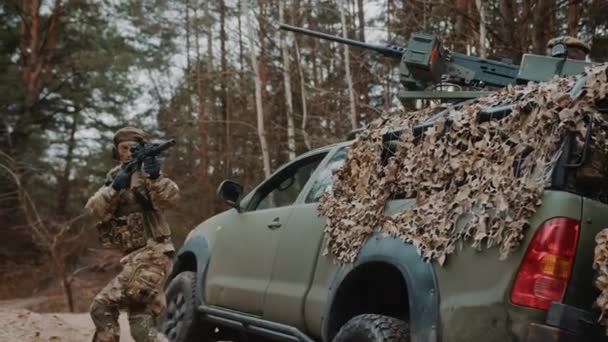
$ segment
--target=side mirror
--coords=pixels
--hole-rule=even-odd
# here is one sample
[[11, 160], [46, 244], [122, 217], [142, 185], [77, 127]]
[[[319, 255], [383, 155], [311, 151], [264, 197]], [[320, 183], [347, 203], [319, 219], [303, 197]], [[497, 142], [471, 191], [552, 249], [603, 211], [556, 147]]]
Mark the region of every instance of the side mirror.
[[224, 180], [218, 187], [217, 194], [229, 205], [237, 209], [237, 211], [240, 211], [239, 200], [240, 202], [240, 197], [243, 191], [243, 186], [233, 181], [228, 180]]

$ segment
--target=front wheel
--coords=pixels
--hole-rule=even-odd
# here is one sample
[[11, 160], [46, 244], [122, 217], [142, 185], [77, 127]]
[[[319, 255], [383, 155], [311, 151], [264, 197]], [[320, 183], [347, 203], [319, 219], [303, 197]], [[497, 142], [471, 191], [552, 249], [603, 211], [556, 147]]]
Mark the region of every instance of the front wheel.
[[401, 320], [391, 317], [375, 314], [363, 314], [354, 317], [347, 322], [339, 331], [332, 342], [410, 342], [408, 324]]
[[195, 272], [186, 271], [177, 275], [170, 283], [166, 291], [166, 299], [167, 305], [161, 325], [161, 330], [169, 340], [171, 342], [211, 341], [213, 328], [200, 320], [196, 306], [195, 287], [196, 281]]

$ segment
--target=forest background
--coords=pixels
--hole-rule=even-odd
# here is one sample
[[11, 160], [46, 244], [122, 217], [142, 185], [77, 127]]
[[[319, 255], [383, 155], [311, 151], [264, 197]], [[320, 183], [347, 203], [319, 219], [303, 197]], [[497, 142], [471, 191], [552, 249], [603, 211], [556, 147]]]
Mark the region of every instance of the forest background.
[[103, 182], [106, 172], [116, 163], [111, 158], [111, 137], [115, 130], [126, 125], [142, 127], [153, 139], [176, 138], [178, 142], [163, 163], [163, 169], [180, 187], [182, 195], [179, 207], [168, 212], [177, 247], [198, 223], [227, 208], [214, 192], [223, 178], [237, 180], [249, 190], [279, 166], [302, 152], [344, 139], [347, 133], [370, 122], [382, 112], [399, 108], [398, 62], [369, 52], [278, 30], [281, 22], [369, 42], [405, 46], [412, 32], [428, 32], [438, 35], [447, 48], [459, 52], [518, 63], [525, 52], [545, 54], [547, 40], [567, 33], [591, 44], [590, 61], [602, 62], [608, 59], [608, 0], [229, 0], [8, 0], [0, 2], [0, 237], [0, 299], [46, 293], [51, 299], [41, 309], [86, 310], [90, 297], [118, 270], [118, 255], [99, 249], [93, 222], [82, 214], [85, 201]]

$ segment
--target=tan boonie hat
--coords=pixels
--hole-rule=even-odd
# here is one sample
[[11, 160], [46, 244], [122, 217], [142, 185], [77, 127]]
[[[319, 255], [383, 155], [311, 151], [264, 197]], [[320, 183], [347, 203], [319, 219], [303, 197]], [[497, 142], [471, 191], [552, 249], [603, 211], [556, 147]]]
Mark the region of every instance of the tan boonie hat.
[[573, 47], [578, 48], [582, 50], [587, 54], [591, 51], [590, 45], [578, 39], [571, 36], [562, 36], [551, 39], [547, 44], [547, 48], [550, 49], [555, 45], [559, 43], [561, 43], [569, 47]]
[[147, 139], [145, 133], [141, 130], [137, 128], [133, 127], [124, 127], [115, 132], [113, 139], [114, 145], [117, 146], [120, 142], [127, 141], [136, 141], [141, 140], [146, 141]]

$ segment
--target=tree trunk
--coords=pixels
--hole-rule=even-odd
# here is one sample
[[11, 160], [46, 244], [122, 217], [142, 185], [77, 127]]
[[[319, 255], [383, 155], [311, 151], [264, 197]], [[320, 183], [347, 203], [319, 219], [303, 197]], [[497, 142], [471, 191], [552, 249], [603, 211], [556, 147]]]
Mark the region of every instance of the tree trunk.
[[550, 4], [550, 0], [537, 0], [536, 5], [533, 16], [533, 52], [537, 54], [544, 54], [546, 50], [546, 44], [549, 39], [550, 30], [548, 26], [550, 25], [551, 19], [549, 16], [551, 8]]
[[225, 23], [226, 25], [226, 5], [224, 0], [220, 0], [219, 4], [220, 6], [220, 38], [221, 60], [222, 75], [221, 80], [222, 98], [221, 96], [222, 112], [222, 120], [224, 120], [225, 124], [223, 151], [224, 168], [224, 176], [228, 178], [231, 176], [231, 158], [230, 123], [228, 89], [227, 90], [228, 80], [228, 69], [226, 45], [227, 37]]
[[[214, 70], [213, 65], [214, 54], [213, 53], [213, 21], [209, 19], [211, 18], [210, 10], [210, 6], [209, 1], [204, 1], [205, 5], [205, 16], [207, 20], [208, 24], [206, 29], [207, 31], [207, 45], [206, 68], [208, 79], [212, 80], [213, 78], [211, 74]], [[211, 118], [215, 113], [214, 109], [215, 107], [214, 102], [213, 89], [213, 85], [209, 84], [207, 89], [209, 104], [207, 112]]]
[[[290, 34], [279, 31], [280, 36], [279, 41], [281, 48], [283, 63], [283, 75], [285, 94], [287, 107], [286, 114], [287, 118], [288, 150], [289, 160], [295, 159], [296, 155], [295, 133], [295, 129], [293, 117], [293, 105], [291, 89], [290, 63], [287, 42], [284, 36]], [[285, 23], [284, 8], [284, 1], [279, 1], [279, 19], [281, 23]]]
[[55, 55], [59, 21], [62, 14], [61, 0], [55, 0], [51, 14], [46, 22], [42, 22], [40, 11], [41, 4], [40, 0], [22, 0], [20, 6], [17, 5], [21, 20], [19, 27], [19, 73], [25, 89], [25, 94], [22, 112], [7, 140], [7, 149], [10, 155], [19, 146], [23, 146], [32, 132], [31, 123], [36, 122], [42, 126], [51, 118], [35, 117], [35, 107], [38, 101], [42, 90], [54, 76], [47, 71]]
[[[205, 111], [205, 97], [203, 84], [204, 82], [203, 78], [204, 78], [202, 67], [202, 63], [200, 49], [200, 25], [196, 25], [195, 32], [196, 65], [196, 91], [198, 102], [198, 116], [199, 154], [199, 174], [206, 189], [208, 162], [208, 152], [207, 135], [205, 122], [206, 118]], [[198, 23], [198, 5], [193, 8], [195, 20]]]
[[568, 12], [567, 16], [568, 20], [568, 35], [570, 35], [576, 37], [576, 36], [578, 32], [578, 19], [579, 21], [578, 12], [578, 7], [581, 1], [579, 0], [570, 0], [569, 3], [568, 8]]
[[[269, 153], [264, 125], [264, 117], [262, 99], [262, 81], [260, 75], [258, 63], [256, 60], [256, 45], [253, 37], [254, 31], [253, 23], [251, 18], [252, 14], [249, 8], [248, 0], [242, 1], [243, 11], [245, 13], [246, 17], [248, 36], [250, 47], [250, 58], [252, 66], [254, 72], [255, 90], [257, 121], [257, 129], [262, 155], [264, 172], [265, 177], [269, 177], [271, 173]], [[262, 59], [260, 55], [260, 60]]]
[[[75, 312], [72, 287], [72, 282], [68, 274], [66, 267], [66, 260], [62, 252], [60, 244], [61, 240], [60, 239], [63, 235], [65, 228], [61, 228], [61, 231], [52, 236], [51, 235], [47, 236], [47, 241], [49, 244], [49, 250], [50, 258], [54, 267], [54, 273], [60, 277], [69, 312]], [[46, 228], [47, 232], [49, 227], [45, 227]]]
[[[242, 1], [250, 1], [248, 0], [239, 0], [238, 5], [237, 24], [238, 22], [239, 62], [239, 90], [238, 97], [240, 112], [239, 110], [240, 115], [244, 115], [249, 116], [247, 111], [248, 105], [248, 89], [247, 84], [251, 77], [246, 73], [245, 68], [246, 59], [244, 53], [243, 30], [244, 30], [242, 21], [243, 11]], [[241, 148], [241, 153], [248, 156], [255, 155], [255, 146], [248, 145]], [[256, 162], [248, 159], [245, 163], [241, 164], [241, 167], [252, 169]], [[249, 136], [249, 132], [246, 132], [247, 136]]]
[[309, 136], [306, 130], [307, 120], [307, 102], [306, 95], [305, 82], [304, 75], [302, 69], [302, 62], [300, 54], [299, 47], [296, 39], [295, 42], [295, 46], [297, 61], [298, 70], [300, 79], [300, 85], [302, 108], [302, 117], [301, 130], [303, 137], [304, 142], [308, 150], [312, 149]]
[[361, 41], [365, 41], [365, 24], [364, 13], [363, 0], [357, 0], [358, 16], [359, 25], [358, 26], [359, 35], [358, 39]]
[[[242, 13], [242, 7], [240, 3], [244, 0], [239, 0], [239, 12], [237, 16], [238, 29], [239, 37], [239, 60], [240, 72], [241, 82], [245, 76], [244, 67], [244, 56], [243, 52], [244, 50], [243, 46], [242, 31], [242, 19], [241, 21]], [[241, 87], [242, 90], [245, 87]]]
[[[349, 45], [344, 44], [344, 49], [345, 69], [347, 82], [348, 86], [350, 107], [350, 117], [351, 127], [353, 130], [357, 128], [357, 115], [356, 110], [355, 97], [350, 67]], [[346, 0], [339, 0], [340, 14], [341, 23], [342, 29], [342, 36], [347, 39], [347, 31], [345, 15], [345, 10]]]
[[[191, 96], [189, 94], [193, 93], [193, 78], [191, 58], [191, 30], [190, 5], [190, 0], [185, 0], [185, 23], [186, 45], [186, 59], [185, 84], [188, 94], [185, 98], [187, 115], [186, 117], [191, 118], [193, 114], [193, 105]], [[187, 155], [193, 155], [195, 147], [193, 139], [189, 139], [186, 141]], [[192, 169], [194, 164], [193, 158], [189, 158], [185, 161], [187, 169]]]
[[78, 112], [75, 112], [72, 116], [72, 120], [69, 133], [70, 135], [67, 144], [67, 153], [65, 159], [65, 165], [59, 183], [59, 188], [57, 205], [57, 215], [64, 218], [67, 216], [67, 209], [71, 190], [70, 173], [71, 175], [74, 156], [74, 152], [76, 145], [75, 135], [78, 126], [77, 121]]
[[[360, 49], [352, 54], [355, 62], [355, 67], [356, 81], [354, 81], [354, 89], [355, 89], [360, 101], [367, 105], [369, 102], [369, 97], [368, 86], [371, 81], [372, 77], [368, 69], [367, 61], [368, 59], [366, 51]], [[362, 0], [357, 0], [358, 31], [358, 39], [361, 41], [365, 41], [365, 20], [364, 5]], [[359, 108], [360, 112], [359, 115], [361, 118], [364, 114], [366, 121], [370, 111], [363, 108]], [[391, 29], [387, 27], [387, 31]]]
[[66, 297], [69, 311], [73, 313], [74, 312], [75, 312], [73, 296], [72, 285], [70, 280], [67, 275], [65, 270], [63, 270], [61, 275], [62, 279], [63, 289], [64, 287], [64, 293]]
[[[207, 106], [205, 111], [208, 118], [212, 120], [216, 119], [216, 115], [217, 115], [215, 106], [216, 94], [212, 83], [215, 79], [213, 43], [213, 20], [211, 20], [211, 16], [210, 1], [203, 1], [204, 5], [204, 15], [207, 21], [206, 30], [207, 37], [206, 70], [206, 76], [204, 85], [206, 90], [206, 96], [205, 98]], [[218, 172], [219, 168], [218, 162], [221, 151], [221, 146], [216, 142], [215, 135], [210, 135], [207, 143], [208, 149], [207, 157], [208, 165], [212, 164], [213, 173], [214, 175]]]
[[451, 44], [454, 44], [454, 49], [465, 52], [470, 39], [471, 33], [468, 28], [468, 24], [467, 15], [469, 12], [469, 0], [457, 0], [455, 3], [456, 9], [458, 12], [456, 14], [454, 32]]
[[266, 40], [266, 21], [265, 10], [266, 0], [258, 0], [259, 16], [258, 14], [257, 21], [259, 26], [258, 37], [260, 46], [259, 61], [258, 65], [259, 69], [259, 73], [261, 84], [261, 88], [262, 102], [267, 98], [267, 91], [266, 86], [268, 82], [268, 65], [267, 61]]
[[[189, 0], [185, 0], [185, 23], [186, 45], [186, 63], [187, 61], [186, 68], [187, 71], [186, 75], [186, 79], [189, 80], [190, 76], [189, 72], [191, 68], [190, 53], [190, 23], [189, 10], [190, 12], [189, 5]], [[187, 83], [189, 83], [188, 80]]]
[[[319, 85], [319, 81], [317, 61], [317, 39], [313, 37], [307, 37], [309, 43], [310, 51], [311, 49], [310, 57], [312, 61], [312, 76], [313, 74], [312, 80], [313, 86], [316, 87]], [[314, 26], [315, 21], [312, 15], [312, 11], [314, 7], [312, 3], [312, 0], [308, 0], [307, 7], [307, 18], [308, 28], [312, 30], [316, 29], [315, 24]]]
[[[533, 29], [528, 25], [518, 25], [517, 28], [514, 41], [517, 41], [519, 48], [518, 58], [514, 61], [520, 61], [524, 53], [530, 52], [532, 44], [532, 35]], [[529, 23], [533, 20], [532, 3], [533, 0], [522, 0], [521, 11], [521, 16], [518, 17], [518, 22]], [[516, 13], [515, 7], [513, 7], [513, 13]]]
[[[514, 63], [518, 63], [520, 58], [522, 42], [515, 39], [516, 33], [523, 28], [514, 26], [515, 14], [513, 8], [514, 5], [511, 0], [500, 0], [499, 5], [499, 11], [502, 25], [496, 28], [500, 34], [500, 38], [502, 41], [502, 50], [504, 54], [510, 56]], [[522, 18], [518, 18], [519, 21]]]
[[480, 21], [479, 24], [479, 55], [482, 59], [487, 57], [486, 47], [487, 31], [486, 27], [487, 23], [486, 14], [486, 5], [484, 4], [484, 0], [476, 0], [476, 5], [479, 12]]

